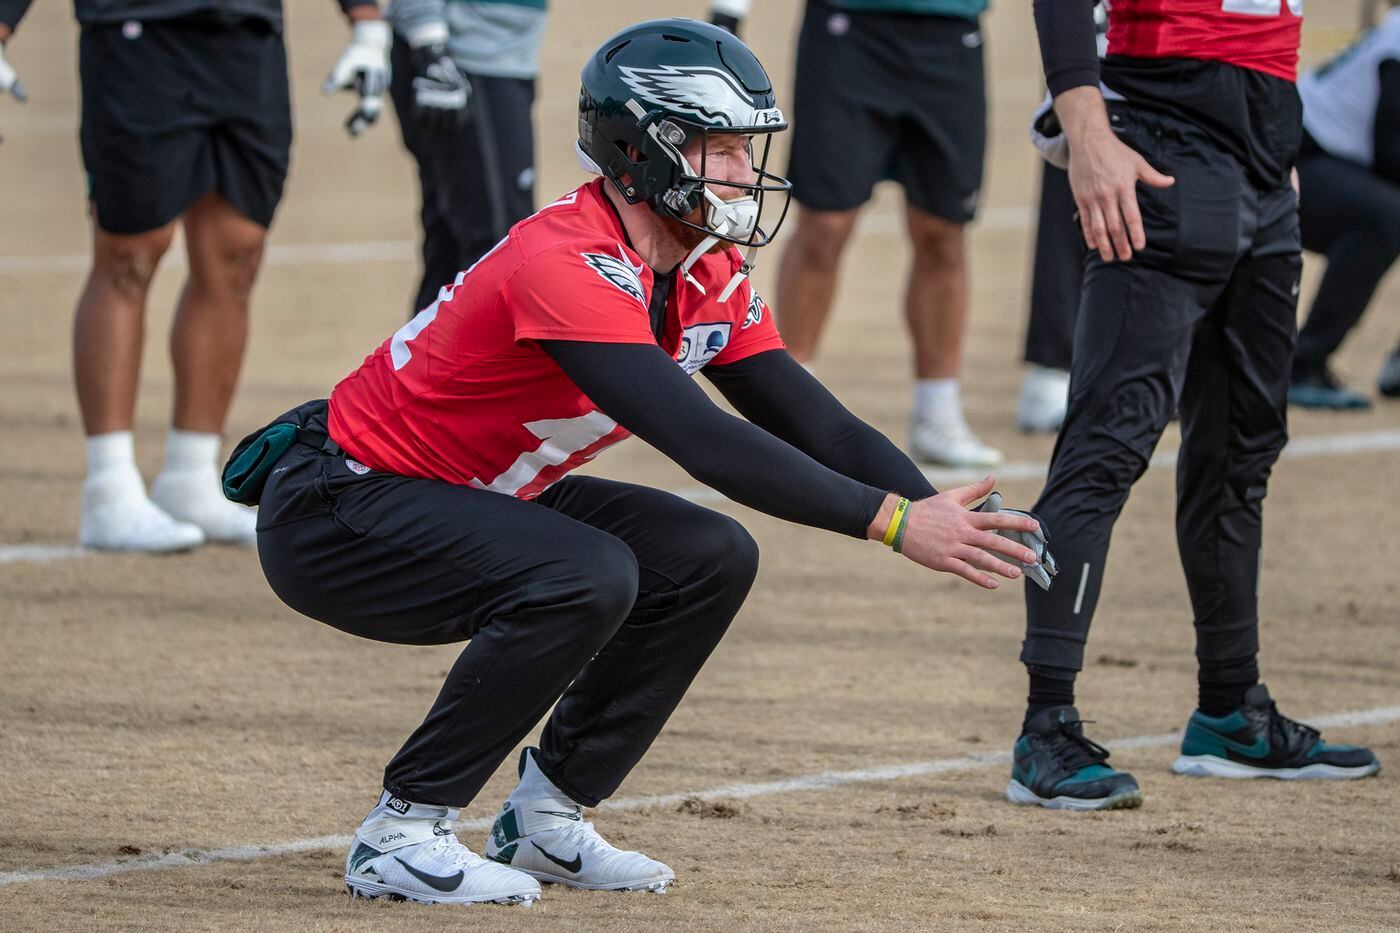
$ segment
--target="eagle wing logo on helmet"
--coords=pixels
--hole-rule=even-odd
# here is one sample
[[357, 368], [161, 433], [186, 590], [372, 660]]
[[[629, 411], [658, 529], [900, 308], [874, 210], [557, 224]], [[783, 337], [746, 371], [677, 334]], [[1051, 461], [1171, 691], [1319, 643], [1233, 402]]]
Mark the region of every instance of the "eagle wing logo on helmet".
[[646, 297], [641, 277], [642, 265], [633, 266], [619, 245], [618, 256], [602, 253], [580, 253], [582, 259], [607, 282], [635, 299], [645, 307]]
[[731, 75], [719, 68], [704, 66], [676, 66], [664, 65], [656, 68], [620, 67], [622, 79], [639, 97], [672, 110], [693, 115], [710, 125], [744, 126], [771, 125], [785, 122], [778, 108], [755, 109], [750, 95], [739, 86]]

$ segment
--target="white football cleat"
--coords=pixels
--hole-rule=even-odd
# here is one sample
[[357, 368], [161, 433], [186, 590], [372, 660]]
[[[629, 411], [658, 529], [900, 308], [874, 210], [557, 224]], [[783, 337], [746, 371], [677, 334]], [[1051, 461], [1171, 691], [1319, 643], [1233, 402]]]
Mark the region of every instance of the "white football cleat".
[[954, 467], [992, 467], [1000, 464], [1004, 458], [1000, 451], [984, 443], [974, 435], [959, 409], [954, 408], [915, 416], [910, 425], [910, 453], [916, 461]]
[[134, 468], [116, 467], [89, 475], [83, 486], [79, 535], [80, 544], [85, 547], [102, 550], [157, 553], [186, 551], [205, 543], [205, 534], [198, 526], [177, 520], [153, 503], [147, 495], [143, 481]]
[[250, 545], [256, 543], [256, 511], [228, 500], [223, 495], [220, 477], [217, 468], [164, 469], [152, 483], [151, 497], [155, 504], [177, 520], [198, 526], [210, 542], [231, 544]]
[[582, 820], [582, 807], [574, 805], [569, 809], [560, 809], [557, 799], [547, 799], [539, 807], [507, 801], [493, 827], [485, 850], [488, 858], [526, 873], [546, 883], [558, 883], [583, 889], [664, 892], [675, 879], [674, 871], [665, 864], [634, 851], [620, 850], [602, 838], [591, 823]]
[[1020, 430], [1029, 433], [1053, 433], [1058, 431], [1064, 420], [1067, 409], [1070, 376], [1068, 372], [1032, 364], [1024, 377], [1019, 395], [1016, 424]]
[[468, 850], [452, 832], [451, 825], [458, 813], [457, 809], [427, 807], [391, 798], [389, 805], [400, 804], [409, 810], [412, 819], [379, 807], [358, 829], [347, 857], [344, 879], [352, 897], [381, 898], [428, 903], [468, 904], [485, 902], [529, 906], [541, 897], [540, 884], [530, 875], [484, 859]]

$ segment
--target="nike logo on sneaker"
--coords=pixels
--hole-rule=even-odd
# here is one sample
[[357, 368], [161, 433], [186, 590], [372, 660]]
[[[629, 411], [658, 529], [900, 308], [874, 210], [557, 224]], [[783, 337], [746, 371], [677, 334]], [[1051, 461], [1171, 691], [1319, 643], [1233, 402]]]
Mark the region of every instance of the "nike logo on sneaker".
[[432, 888], [440, 892], [447, 893], [454, 891], [461, 883], [464, 877], [464, 871], [460, 870], [453, 875], [445, 876], [438, 876], [419, 870], [395, 855], [395, 860], [417, 879]]
[[574, 821], [581, 821], [581, 815], [577, 810], [571, 811], [544, 811], [536, 810], [535, 813], [546, 815], [550, 815], [568, 819]]
[[1263, 736], [1256, 736], [1252, 744], [1246, 744], [1214, 730], [1206, 730], [1226, 747], [1242, 755], [1257, 758], [1265, 757], [1271, 749], [1268, 740]]
[[548, 859], [568, 871], [576, 874], [580, 872], [583, 864], [581, 857], [581, 852], [577, 854], [572, 861], [565, 861], [555, 856], [536, 843], [532, 842], [535, 848]]

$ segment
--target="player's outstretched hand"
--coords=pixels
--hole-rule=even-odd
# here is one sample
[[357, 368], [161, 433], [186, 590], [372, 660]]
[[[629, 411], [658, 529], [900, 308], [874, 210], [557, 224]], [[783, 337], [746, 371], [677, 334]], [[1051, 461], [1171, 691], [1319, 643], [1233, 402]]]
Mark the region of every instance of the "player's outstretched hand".
[[353, 22], [351, 40], [330, 73], [323, 87], [323, 93], [329, 94], [344, 90], [351, 90], [358, 94], [358, 105], [347, 121], [345, 127], [352, 137], [357, 136], [376, 122], [382, 109], [383, 97], [389, 82], [389, 52], [391, 37], [390, 25], [382, 19], [364, 19]]
[[1015, 580], [1022, 575], [1022, 566], [1038, 566], [1039, 558], [1031, 549], [1000, 533], [1009, 532], [1035, 534], [1040, 524], [1026, 513], [973, 511], [968, 506], [991, 493], [995, 482], [991, 475], [982, 481], [942, 492], [935, 496], [910, 504], [901, 552], [911, 560], [935, 570], [953, 573], [989, 590], [999, 586], [993, 574]]

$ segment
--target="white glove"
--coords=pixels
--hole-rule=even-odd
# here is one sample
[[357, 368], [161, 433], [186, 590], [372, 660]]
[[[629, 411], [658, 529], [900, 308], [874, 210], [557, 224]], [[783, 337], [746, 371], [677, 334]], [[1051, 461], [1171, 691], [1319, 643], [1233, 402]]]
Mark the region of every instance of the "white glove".
[[997, 559], [1017, 564], [1027, 576], [1043, 589], [1049, 590], [1053, 578], [1058, 572], [1057, 563], [1047, 548], [1049, 534], [1043, 522], [1030, 512], [1001, 508], [1002, 495], [994, 490], [975, 511], [984, 512], [1002, 512], [1034, 518], [1040, 526], [1038, 531], [1033, 533], [999, 529], [995, 533], [1026, 547], [1037, 555], [1039, 563], [1035, 565], [1020, 564], [999, 553], [994, 555]]
[[351, 41], [333, 68], [323, 87], [323, 93], [328, 94], [343, 90], [352, 90], [360, 96], [358, 106], [346, 122], [346, 129], [352, 137], [357, 136], [376, 122], [382, 108], [384, 94], [388, 88], [390, 71], [389, 56], [391, 33], [389, 24], [382, 19], [358, 20], [353, 24]]
[[1054, 110], [1052, 97], [1047, 93], [1043, 101], [1033, 115], [1029, 128], [1029, 135], [1032, 143], [1049, 164], [1063, 170], [1067, 170], [1069, 161], [1069, 145]]

